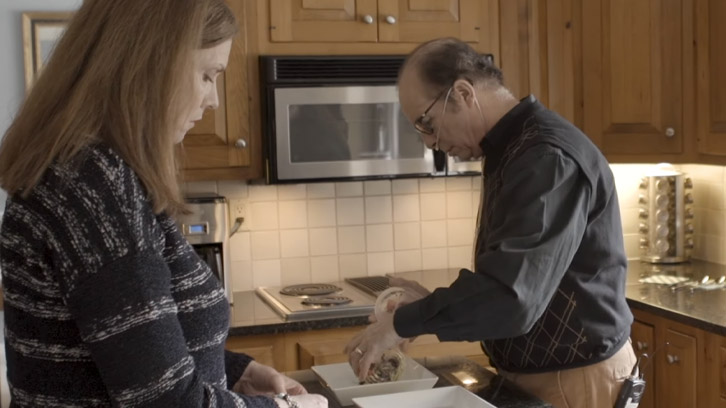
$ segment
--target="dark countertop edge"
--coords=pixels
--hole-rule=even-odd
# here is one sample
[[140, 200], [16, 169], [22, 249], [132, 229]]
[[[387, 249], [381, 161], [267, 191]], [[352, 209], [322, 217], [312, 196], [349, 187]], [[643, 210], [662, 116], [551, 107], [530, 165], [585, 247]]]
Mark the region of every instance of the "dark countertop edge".
[[293, 322], [285, 322], [269, 324], [263, 324], [231, 327], [229, 331], [229, 336], [260, 335], [307, 331], [350, 327], [367, 325], [369, 323], [367, 315], [366, 316], [350, 317], [308, 320]]
[[712, 333], [722, 336], [726, 336], [726, 327], [696, 318], [686, 314], [681, 313], [677, 311], [643, 302], [630, 298], [626, 298], [628, 304], [631, 308], [643, 311], [690, 326]]

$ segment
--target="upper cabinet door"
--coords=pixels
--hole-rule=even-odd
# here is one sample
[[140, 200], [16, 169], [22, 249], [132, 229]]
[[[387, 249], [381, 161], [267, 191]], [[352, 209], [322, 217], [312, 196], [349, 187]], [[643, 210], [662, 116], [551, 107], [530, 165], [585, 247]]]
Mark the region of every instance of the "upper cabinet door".
[[479, 35], [479, 7], [484, 6], [486, 2], [475, 0], [378, 0], [379, 42], [422, 42], [441, 37], [455, 37], [468, 42], [477, 42]]
[[270, 0], [270, 37], [272, 42], [377, 42], [377, 0]]
[[722, 0], [696, 0], [696, 20], [700, 23], [696, 25], [697, 59], [697, 119], [698, 153], [707, 154], [726, 155], [726, 55], [723, 44], [718, 41], [726, 40], [726, 25], [724, 21], [726, 14], [726, 2]]
[[684, 22], [693, 14], [688, 10], [689, 0], [588, 0], [583, 2], [583, 52], [584, 130], [606, 154], [655, 154], [678, 153], [683, 152], [684, 128], [683, 81], [685, 64], [689, 64], [684, 53]]

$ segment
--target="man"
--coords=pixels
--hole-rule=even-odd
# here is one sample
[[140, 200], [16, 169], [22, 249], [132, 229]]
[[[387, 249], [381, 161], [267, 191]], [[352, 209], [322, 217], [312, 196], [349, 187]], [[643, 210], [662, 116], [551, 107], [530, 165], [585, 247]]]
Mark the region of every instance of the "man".
[[[474, 254], [474, 272], [462, 269], [456, 281], [427, 295], [419, 290], [419, 299], [405, 305], [361, 331], [346, 347], [351, 364], [362, 379], [383, 351], [420, 334], [434, 333], [443, 341], [480, 341], [499, 373], [528, 391], [558, 407], [613, 407], [622, 382], [636, 361], [629, 339], [632, 316], [625, 300], [626, 261], [617, 196], [609, 164], [584, 133], [542, 105], [531, 95], [518, 102], [503, 85], [501, 72], [461, 40], [439, 39], [421, 45], [409, 56], [399, 76], [399, 97], [403, 112], [421, 134], [427, 146], [464, 159], [484, 156], [482, 197]], [[396, 282], [414, 289], [416, 284]]]

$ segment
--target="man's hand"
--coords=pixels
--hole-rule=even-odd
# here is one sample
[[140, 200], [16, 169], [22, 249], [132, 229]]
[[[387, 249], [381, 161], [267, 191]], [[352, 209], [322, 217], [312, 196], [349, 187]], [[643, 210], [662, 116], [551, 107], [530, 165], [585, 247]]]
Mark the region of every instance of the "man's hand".
[[401, 344], [405, 339], [401, 338], [395, 331], [393, 324], [393, 313], [387, 313], [375, 322], [370, 324], [366, 329], [354, 336], [352, 340], [345, 346], [344, 352], [348, 355], [350, 364], [360, 381], [364, 381], [367, 376], [372, 365], [379, 360], [384, 352]]

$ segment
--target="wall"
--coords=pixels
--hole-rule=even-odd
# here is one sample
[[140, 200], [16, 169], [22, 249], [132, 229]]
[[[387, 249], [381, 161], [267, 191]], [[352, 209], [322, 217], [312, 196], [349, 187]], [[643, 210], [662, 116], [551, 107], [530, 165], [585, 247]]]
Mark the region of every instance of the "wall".
[[[242, 202], [246, 210], [244, 227], [231, 240], [233, 290], [248, 290], [258, 286], [270, 286], [333, 281], [355, 276], [378, 275], [390, 272], [451, 267], [470, 267], [474, 228], [480, 193], [480, 177], [302, 184], [294, 185], [249, 185], [239, 182], [208, 182], [188, 183], [186, 187], [189, 192], [213, 192]], [[696, 212], [695, 223], [696, 228], [694, 258], [726, 264], [726, 257], [721, 249], [726, 243], [726, 219], [724, 189], [725, 168], [719, 166], [687, 165], [678, 167], [693, 179]], [[641, 164], [612, 165], [619, 197], [627, 255], [631, 260], [639, 257], [638, 214], [638, 187], [642, 176], [650, 166]]]
[[[0, 106], [0, 139], [10, 124], [25, 94], [25, 84], [23, 62], [23, 47], [21, 15], [25, 11], [64, 11], [76, 9], [83, 2], [80, 0], [1, 0], [0, 5], [0, 54], [4, 57], [0, 59]], [[4, 192], [0, 189], [0, 215], [2, 212], [6, 196]]]

